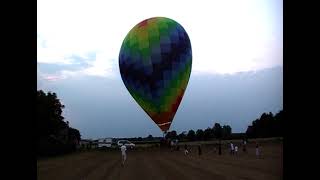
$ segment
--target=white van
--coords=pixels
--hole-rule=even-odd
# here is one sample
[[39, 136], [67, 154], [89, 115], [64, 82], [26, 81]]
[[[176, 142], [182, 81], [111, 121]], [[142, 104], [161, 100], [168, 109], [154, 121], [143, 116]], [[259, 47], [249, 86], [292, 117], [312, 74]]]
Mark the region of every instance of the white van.
[[133, 149], [135, 146], [136, 145], [127, 140], [119, 140], [117, 143], [120, 148], [123, 144], [124, 145], [128, 148]]
[[100, 138], [102, 139], [98, 139], [98, 146], [99, 148], [104, 147], [108, 147], [109, 149], [112, 145], [112, 138]]

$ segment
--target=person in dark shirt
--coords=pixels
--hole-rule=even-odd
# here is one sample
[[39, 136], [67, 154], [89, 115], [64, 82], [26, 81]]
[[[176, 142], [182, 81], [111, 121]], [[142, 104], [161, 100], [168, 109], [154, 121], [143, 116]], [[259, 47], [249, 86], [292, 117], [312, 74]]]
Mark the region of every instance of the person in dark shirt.
[[202, 153], [201, 145], [199, 143], [198, 148], [198, 155], [200, 156]]

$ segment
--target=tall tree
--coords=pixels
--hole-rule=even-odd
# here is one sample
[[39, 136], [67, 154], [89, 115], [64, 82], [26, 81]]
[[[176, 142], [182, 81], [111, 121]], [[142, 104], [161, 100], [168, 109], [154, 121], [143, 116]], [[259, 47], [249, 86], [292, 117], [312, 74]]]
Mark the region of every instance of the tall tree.
[[49, 92], [45, 93], [40, 89], [37, 93], [37, 127], [36, 131], [37, 137], [37, 150], [38, 154], [44, 154], [48, 155], [66, 152], [69, 151], [74, 150], [79, 141], [81, 137], [80, 132], [76, 129], [69, 127], [69, 122], [65, 122], [62, 115], [62, 111], [65, 106], [61, 104], [60, 100], [57, 97], [56, 93]]
[[222, 131], [221, 125], [219, 123], [215, 123], [213, 129], [213, 133], [215, 137], [219, 139], [219, 155], [223, 154], [222, 153], [222, 150], [220, 149], [222, 149], [221, 145]]
[[53, 93], [49, 92], [46, 94], [41, 90], [37, 92], [37, 127], [38, 135], [42, 136], [45, 135], [57, 134], [59, 129], [67, 127], [67, 124], [63, 121], [64, 117], [60, 114], [62, 114], [62, 110], [65, 106], [61, 104], [59, 99], [57, 98], [56, 93]]
[[150, 135], [146, 138], [149, 140], [153, 140], [153, 137], [154, 136]]
[[186, 137], [186, 132], [185, 131], [181, 133], [178, 135], [178, 137], [180, 141], [186, 139], [187, 135]]
[[204, 138], [204, 131], [202, 129], [198, 129], [196, 132], [196, 139], [199, 140], [203, 140]]
[[252, 138], [263, 137], [269, 137], [282, 136], [283, 134], [283, 112], [282, 110], [279, 112], [274, 116], [271, 112], [267, 113], [263, 113], [260, 118], [253, 121], [252, 124], [253, 125], [248, 126], [246, 133], [247, 136]]
[[224, 125], [222, 128], [222, 136], [225, 138], [230, 138], [231, 136], [232, 130], [230, 126], [228, 125]]
[[195, 140], [196, 136], [195, 137], [195, 132], [193, 130], [189, 130], [188, 134], [187, 135], [188, 140], [193, 141]]
[[213, 132], [213, 130], [212, 129], [208, 127], [208, 128], [204, 130], [204, 136], [203, 134], [204, 140], [208, 140], [214, 137]]
[[177, 132], [175, 130], [167, 132], [167, 134], [165, 136], [166, 139], [176, 139], [177, 137]]
[[213, 133], [216, 138], [221, 139], [222, 135], [222, 129], [220, 124], [219, 123], [215, 123], [213, 129]]

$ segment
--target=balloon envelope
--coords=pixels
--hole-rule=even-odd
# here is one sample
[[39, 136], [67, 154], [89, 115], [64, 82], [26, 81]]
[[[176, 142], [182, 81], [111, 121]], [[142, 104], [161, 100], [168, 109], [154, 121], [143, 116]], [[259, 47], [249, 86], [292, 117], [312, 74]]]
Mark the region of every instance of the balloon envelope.
[[192, 54], [190, 40], [184, 28], [178, 23], [171, 19], [163, 17], [155, 17], [143, 21], [132, 28], [123, 41], [119, 56], [119, 66], [122, 79], [127, 89], [134, 99], [159, 127], [163, 132], [169, 129], [186, 89], [190, 77], [192, 62]]

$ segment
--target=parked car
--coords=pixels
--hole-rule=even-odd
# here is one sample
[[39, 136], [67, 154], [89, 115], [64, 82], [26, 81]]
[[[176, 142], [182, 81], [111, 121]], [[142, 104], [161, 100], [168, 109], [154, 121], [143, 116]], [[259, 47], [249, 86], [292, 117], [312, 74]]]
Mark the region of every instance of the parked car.
[[103, 139], [99, 139], [98, 142], [98, 147], [100, 148], [105, 147], [110, 148], [112, 144], [112, 138], [101, 138]]
[[124, 145], [128, 148], [133, 149], [135, 146], [136, 145], [127, 140], [119, 140], [117, 143], [117, 144], [120, 148], [123, 144]]

